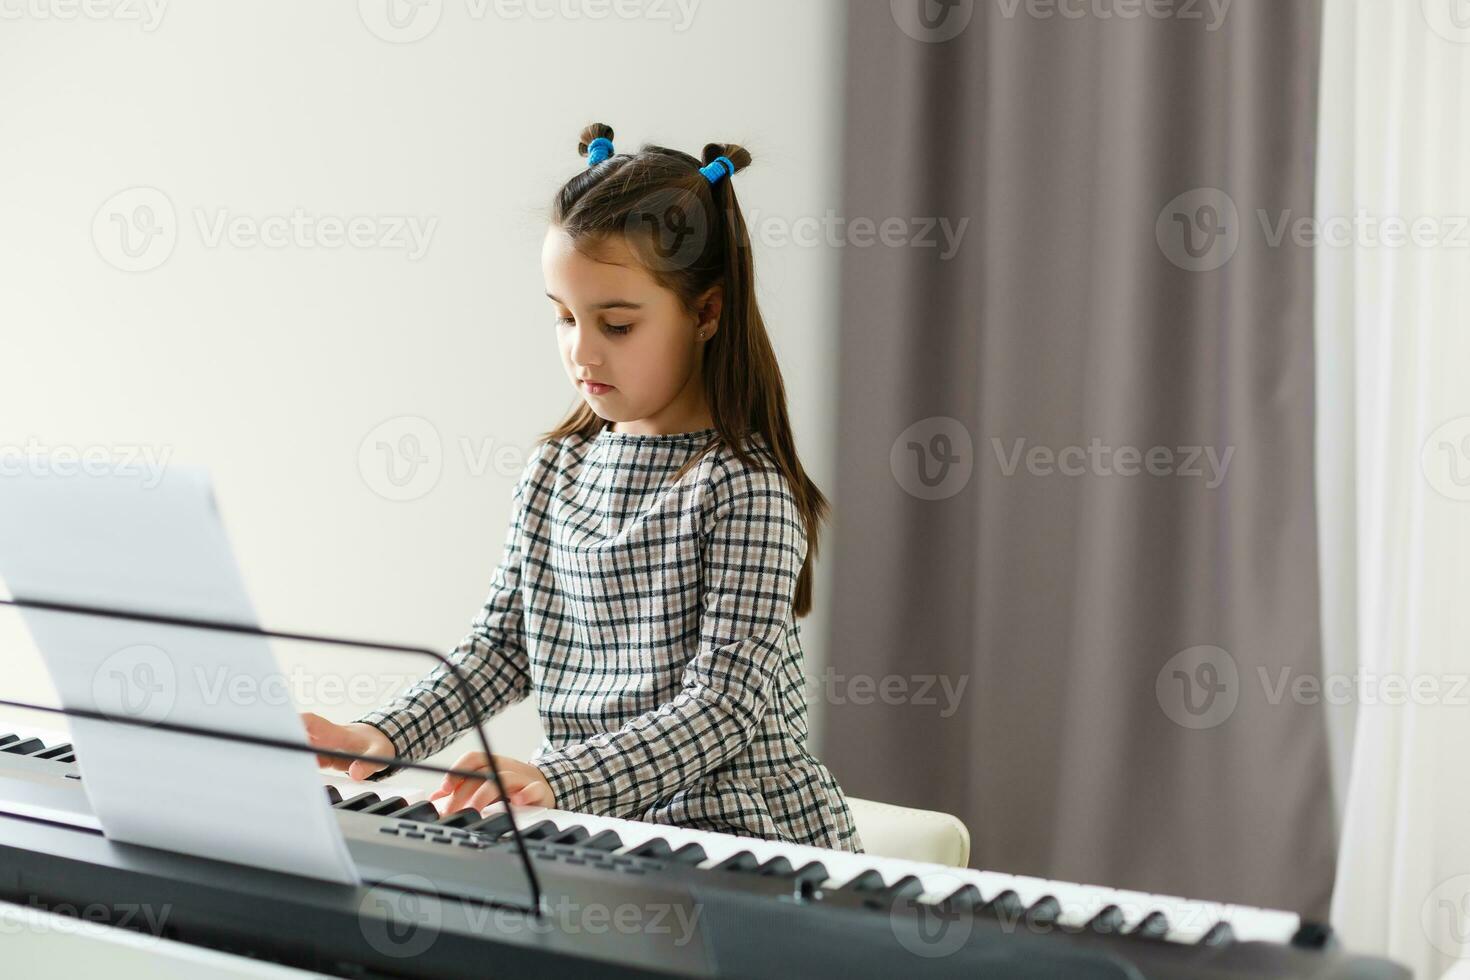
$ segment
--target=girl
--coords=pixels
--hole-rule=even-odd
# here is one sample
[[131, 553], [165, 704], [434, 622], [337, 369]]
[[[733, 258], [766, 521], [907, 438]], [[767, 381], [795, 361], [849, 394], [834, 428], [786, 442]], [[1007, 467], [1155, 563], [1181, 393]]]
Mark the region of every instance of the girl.
[[[589, 163], [557, 192], [541, 259], [562, 362], [581, 399], [568, 417], [542, 440], [514, 490], [512, 527], [485, 606], [453, 656], [485, 718], [535, 691], [548, 740], [530, 762], [495, 757], [512, 802], [859, 851], [861, 847], [846, 800], [830, 772], [808, 752], [802, 647], [796, 619], [811, 607], [812, 563], [827, 502], [797, 460], [779, 370], [755, 298], [749, 240], [730, 178], [751, 161], [739, 145], [708, 144], [702, 158], [649, 144], [635, 154], [614, 154], [612, 128], [597, 123], [584, 129], [577, 148]], [[462, 693], [441, 666], [392, 703], [347, 726], [305, 715], [312, 744], [350, 752], [423, 759], [468, 728]], [[494, 783], [450, 776], [434, 795], [445, 813], [498, 800]], [[358, 778], [383, 778], [374, 763], [322, 760]], [[454, 768], [485, 769], [491, 760], [471, 751]]]

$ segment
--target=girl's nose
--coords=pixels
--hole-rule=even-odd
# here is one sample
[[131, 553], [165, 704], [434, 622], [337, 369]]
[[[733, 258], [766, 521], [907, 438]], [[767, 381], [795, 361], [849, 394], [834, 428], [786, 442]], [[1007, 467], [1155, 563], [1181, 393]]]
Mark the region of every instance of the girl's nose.
[[582, 366], [596, 366], [601, 364], [601, 358], [598, 339], [594, 331], [590, 328], [578, 324], [572, 329], [569, 353], [570, 359], [576, 364]]

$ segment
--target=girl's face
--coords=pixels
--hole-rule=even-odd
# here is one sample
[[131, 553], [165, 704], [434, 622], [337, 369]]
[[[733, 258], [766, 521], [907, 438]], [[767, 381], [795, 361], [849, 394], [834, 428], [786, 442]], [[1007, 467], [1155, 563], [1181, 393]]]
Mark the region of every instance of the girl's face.
[[563, 365], [577, 392], [598, 416], [613, 422], [615, 431], [642, 434], [664, 434], [698, 430], [712, 425], [703, 391], [702, 346], [718, 328], [720, 303], [718, 286], [704, 295], [698, 315], [686, 310], [675, 293], [659, 285], [639, 261], [637, 253], [619, 236], [599, 246], [595, 258], [578, 251], [565, 231], [553, 225], [546, 234], [542, 255], [543, 275], [556, 320], [555, 328]]

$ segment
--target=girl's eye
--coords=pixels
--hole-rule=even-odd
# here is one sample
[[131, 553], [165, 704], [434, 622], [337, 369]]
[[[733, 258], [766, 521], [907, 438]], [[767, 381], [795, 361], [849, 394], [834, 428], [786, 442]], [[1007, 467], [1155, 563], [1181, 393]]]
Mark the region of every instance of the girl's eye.
[[[615, 335], [622, 335], [628, 333], [631, 328], [632, 324], [615, 324], [607, 323], [604, 326], [608, 333]], [[556, 324], [569, 326], [574, 324], [574, 318], [558, 316], [555, 319]]]

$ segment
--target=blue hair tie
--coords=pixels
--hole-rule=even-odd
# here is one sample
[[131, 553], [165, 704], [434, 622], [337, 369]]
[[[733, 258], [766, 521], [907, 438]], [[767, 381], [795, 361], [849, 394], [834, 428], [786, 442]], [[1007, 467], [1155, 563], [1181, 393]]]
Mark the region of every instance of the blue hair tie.
[[592, 166], [604, 161], [614, 153], [614, 146], [611, 140], [604, 137], [597, 137], [588, 144], [587, 153], [588, 167]]
[[727, 174], [733, 177], [737, 169], [728, 157], [722, 155], [717, 157], [708, 164], [700, 168], [700, 173], [704, 175], [710, 184], [714, 184]]

